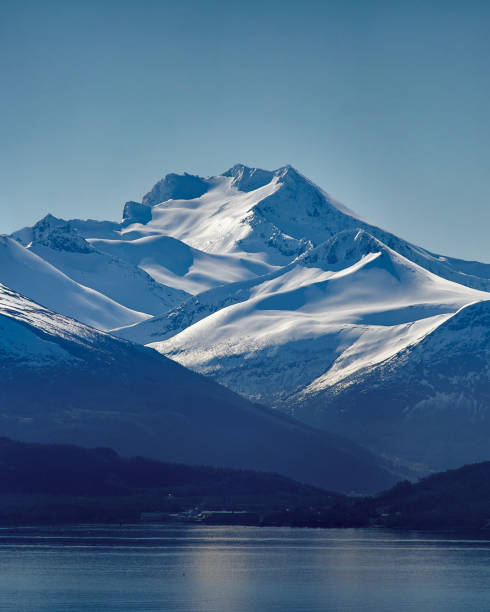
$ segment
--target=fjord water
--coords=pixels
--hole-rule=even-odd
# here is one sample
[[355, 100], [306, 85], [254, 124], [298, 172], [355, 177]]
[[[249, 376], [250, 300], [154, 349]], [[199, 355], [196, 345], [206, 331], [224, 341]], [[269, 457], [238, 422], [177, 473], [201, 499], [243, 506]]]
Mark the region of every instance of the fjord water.
[[140, 611], [193, 612], [282, 612], [367, 611], [371, 612], [416, 611], [481, 611], [490, 609], [490, 539], [483, 534], [433, 534], [372, 529], [336, 530], [277, 528], [142, 525], [115, 527], [89, 526], [0, 529], [0, 610], [14, 610], [19, 612], [108, 610], [116, 612]]

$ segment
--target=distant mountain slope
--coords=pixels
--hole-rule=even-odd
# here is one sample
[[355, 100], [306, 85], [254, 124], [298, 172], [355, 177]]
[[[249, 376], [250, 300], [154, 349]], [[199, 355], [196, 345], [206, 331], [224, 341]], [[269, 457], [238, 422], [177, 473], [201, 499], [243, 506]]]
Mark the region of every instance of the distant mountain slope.
[[414, 461], [423, 462], [435, 469], [458, 466], [464, 463], [486, 460], [490, 455], [490, 300], [467, 305], [448, 318], [418, 343], [408, 347], [380, 364], [368, 366], [318, 394], [305, 395], [302, 403], [296, 406], [296, 415], [302, 419], [359, 440], [373, 448]]
[[75, 281], [96, 290], [122, 305], [135, 310], [152, 315], [160, 314], [169, 310], [189, 297], [187, 293], [158, 283], [142, 269], [122, 259], [97, 250], [83, 238], [69, 223], [49, 215], [34, 226], [30, 241], [27, 246], [29, 250], [54, 266]]
[[[401, 256], [364, 231], [342, 233], [304, 256], [283, 271], [242, 285], [220, 288], [182, 306], [182, 323], [185, 329], [163, 341], [150, 345], [195, 371], [212, 376], [232, 389], [254, 400], [278, 407], [293, 406], [306, 393], [317, 393], [357, 371], [391, 357], [406, 347], [418, 342], [462, 306], [472, 301], [490, 299], [490, 294], [476, 291], [438, 277]], [[138, 330], [151, 334], [155, 319], [117, 332], [136, 339]], [[174, 310], [167, 318], [160, 318], [160, 331], [166, 334], [179, 318]]]
[[129, 309], [93, 289], [79, 284], [49, 263], [14, 240], [6, 236], [0, 236], [0, 281], [27, 295], [32, 299], [55, 311], [75, 318], [100, 329], [106, 330], [146, 319], [149, 315]]
[[334, 490], [376, 490], [387, 486], [396, 479], [376, 457], [356, 445], [328, 433], [315, 430], [256, 406], [207, 379], [192, 373], [150, 349], [128, 343], [51, 312], [1, 285], [0, 290], [0, 378], [1, 431], [3, 435], [28, 441], [79, 443], [85, 446], [110, 446], [125, 454], [140, 454], [167, 461], [255, 469], [278, 472], [305, 482]]

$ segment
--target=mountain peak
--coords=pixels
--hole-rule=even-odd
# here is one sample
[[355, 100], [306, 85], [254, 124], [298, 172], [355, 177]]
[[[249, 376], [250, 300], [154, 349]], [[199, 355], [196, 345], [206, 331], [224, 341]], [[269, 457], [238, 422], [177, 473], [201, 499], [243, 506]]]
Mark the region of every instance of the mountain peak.
[[124, 227], [133, 223], [139, 223], [146, 224], [152, 219], [151, 206], [145, 204], [133, 201], [129, 201], [125, 203], [123, 211], [123, 222]]
[[304, 266], [326, 267], [326, 269], [339, 269], [353, 264], [360, 260], [362, 257], [371, 253], [388, 251], [387, 246], [366, 231], [360, 228], [355, 228], [339, 232], [332, 237], [306, 252], [296, 260]]
[[248, 167], [242, 164], [236, 164], [221, 175], [227, 177], [233, 177], [232, 183], [239, 191], [248, 192], [253, 191], [269, 183], [275, 174], [273, 172], [257, 168]]
[[154, 206], [171, 199], [178, 200], [187, 200], [197, 198], [201, 196], [208, 191], [209, 185], [205, 179], [197, 175], [192, 175], [185, 172], [182, 174], [172, 173], [168, 174], [155, 184], [153, 188], [143, 197], [142, 201], [143, 205]]
[[254, 167], [249, 167], [239, 162], [222, 174], [222, 176], [233, 178], [232, 184], [240, 191], [248, 192], [253, 191], [262, 187], [269, 183], [276, 177], [282, 182], [294, 182], [300, 180], [310, 182], [292, 166], [288, 164], [273, 171], [266, 170]]
[[46, 246], [54, 250], [85, 253], [93, 251], [93, 247], [81, 236], [76, 229], [71, 226], [71, 223], [48, 214], [33, 226], [31, 236], [29, 242]]
[[281, 167], [275, 170], [273, 174], [279, 178], [283, 178], [287, 176], [294, 179], [302, 179], [307, 180], [305, 176], [303, 175], [291, 165], [287, 163], [287, 165]]

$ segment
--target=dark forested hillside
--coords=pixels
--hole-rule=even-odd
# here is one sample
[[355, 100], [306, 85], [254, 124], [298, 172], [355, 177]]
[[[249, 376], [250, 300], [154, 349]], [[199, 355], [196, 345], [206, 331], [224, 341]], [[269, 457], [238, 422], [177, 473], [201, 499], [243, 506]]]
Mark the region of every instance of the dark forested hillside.
[[87, 449], [70, 445], [26, 443], [0, 438], [0, 524], [37, 522], [122, 521], [140, 520], [142, 513], [162, 513], [166, 515], [178, 515], [179, 520], [190, 520], [202, 510], [213, 511], [241, 511], [233, 518], [237, 522], [257, 522], [267, 520], [279, 520], [277, 516], [295, 508], [327, 508], [340, 501], [343, 496], [303, 484], [277, 474], [166, 463], [138, 457], [123, 458], [110, 448]]
[[469, 527], [474, 528], [490, 528], [490, 462], [483, 462], [432, 475], [416, 483], [403, 481], [390, 490], [375, 497], [364, 500], [358, 504], [358, 510], [362, 510], [367, 522], [396, 527], [430, 529], [459, 528]]
[[261, 525], [287, 525], [321, 527], [359, 527], [378, 526], [413, 529], [450, 529], [490, 527], [490, 462], [465, 466], [459, 469], [435, 474], [414, 484], [404, 480], [391, 489], [376, 496], [362, 498], [345, 496], [306, 485], [276, 474], [159, 462], [141, 457], [123, 458], [110, 448], [86, 449], [70, 445], [26, 443], [0, 438], [0, 524], [8, 524], [116, 521], [121, 522], [139, 521], [142, 517], [165, 522], [170, 520]]

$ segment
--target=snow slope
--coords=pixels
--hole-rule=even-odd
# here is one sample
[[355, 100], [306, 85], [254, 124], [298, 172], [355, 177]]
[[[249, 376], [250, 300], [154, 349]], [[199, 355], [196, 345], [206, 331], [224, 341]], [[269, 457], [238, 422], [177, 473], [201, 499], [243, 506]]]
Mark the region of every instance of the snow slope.
[[122, 305], [132, 309], [152, 315], [160, 314], [169, 310], [189, 297], [187, 293], [155, 282], [144, 270], [122, 259], [97, 250], [91, 245], [67, 222], [48, 216], [34, 226], [30, 241], [27, 246], [29, 250], [51, 264], [78, 283], [96, 290]]
[[446, 319], [418, 343], [407, 347], [387, 360], [377, 365], [369, 365], [317, 394], [306, 394], [296, 408], [296, 414], [308, 422], [344, 433], [376, 449], [414, 461], [422, 462], [435, 470], [488, 459], [490, 450], [490, 300], [468, 304]]
[[257, 469], [290, 475], [300, 480], [335, 490], [376, 491], [396, 481], [396, 476], [385, 467], [386, 463], [354, 444], [336, 436], [315, 430], [256, 406], [209, 380], [192, 373], [150, 349], [123, 341], [50, 311], [0, 284], [0, 398], [2, 435], [27, 441], [76, 443], [85, 446], [109, 446], [125, 454], [142, 455], [168, 461]]
[[14, 240], [6, 236], [0, 236], [0, 281], [36, 301], [55, 311], [75, 318], [99, 329], [106, 330], [146, 319], [150, 316], [144, 313], [129, 309], [100, 293], [76, 282], [46, 261]]
[[100, 251], [106, 253], [137, 266], [143, 270], [157, 282], [174, 289], [192, 294], [197, 294], [210, 288], [224, 284], [254, 277], [268, 272], [272, 267], [256, 261], [249, 261], [245, 256], [209, 254], [192, 247], [177, 239], [163, 235], [149, 235], [149, 236], [128, 240], [91, 239], [89, 242]]
[[[274, 406], [293, 405], [305, 392], [316, 393], [368, 365], [381, 362], [421, 339], [462, 306], [472, 301], [490, 299], [490, 294], [474, 290], [443, 279], [414, 264], [362, 230], [343, 233], [299, 259], [283, 271], [241, 286], [236, 284], [227, 295], [225, 287], [202, 295], [204, 305], [192, 300], [182, 306], [186, 328], [165, 340], [150, 345], [195, 371], [212, 376], [234, 390], [252, 399]], [[142, 329], [144, 334], [153, 333], [154, 320], [116, 332], [133, 337]], [[161, 331], [168, 335], [176, 316], [175, 311], [159, 319]]]

